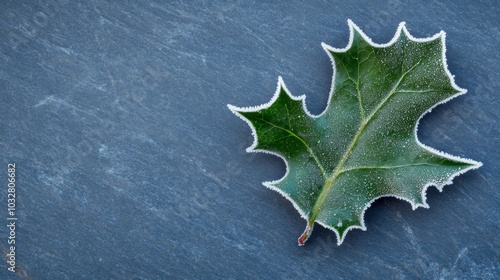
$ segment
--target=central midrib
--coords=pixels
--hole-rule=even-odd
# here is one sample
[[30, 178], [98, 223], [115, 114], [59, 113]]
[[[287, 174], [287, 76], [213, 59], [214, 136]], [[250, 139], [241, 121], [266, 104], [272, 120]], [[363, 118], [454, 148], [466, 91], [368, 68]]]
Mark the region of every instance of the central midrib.
[[333, 172], [332, 175], [327, 178], [321, 192], [318, 197], [314, 206], [310, 213], [306, 230], [310, 229], [311, 231], [316, 218], [316, 217], [320, 210], [328, 193], [334, 182], [341, 173], [346, 162], [357, 143], [360, 137], [364, 131], [366, 127], [377, 114], [379, 111], [396, 92], [401, 82], [407, 74], [420, 64], [421, 61], [419, 61], [407, 71], [402, 74], [400, 78], [389, 92], [389, 93], [375, 109], [369, 117], [362, 121], [361, 125], [354, 137], [350, 145], [347, 149], [341, 160]]

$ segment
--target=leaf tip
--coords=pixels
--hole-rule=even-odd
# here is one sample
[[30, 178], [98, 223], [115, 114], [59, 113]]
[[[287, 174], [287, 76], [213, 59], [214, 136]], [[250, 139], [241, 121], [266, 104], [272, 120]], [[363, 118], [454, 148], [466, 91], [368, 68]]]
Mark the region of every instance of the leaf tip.
[[[364, 34], [361, 30], [352, 20], [348, 19], [348, 27], [349, 25], [351, 35], [355, 34], [354, 33], [354, 32], [362, 34]], [[352, 41], [351, 39], [350, 41]]]
[[334, 48], [329, 45], [323, 42], [321, 42], [321, 46], [325, 51], [326, 52], [330, 55], [330, 51], [331, 52], [335, 51], [332, 49]]
[[279, 86], [283, 86], [284, 84], [284, 82], [282, 76], [280, 76], [282, 75], [278, 76], [278, 84]]
[[228, 109], [234, 113], [236, 110], [237, 112], [237, 107], [233, 105], [229, 104], [227, 104]]

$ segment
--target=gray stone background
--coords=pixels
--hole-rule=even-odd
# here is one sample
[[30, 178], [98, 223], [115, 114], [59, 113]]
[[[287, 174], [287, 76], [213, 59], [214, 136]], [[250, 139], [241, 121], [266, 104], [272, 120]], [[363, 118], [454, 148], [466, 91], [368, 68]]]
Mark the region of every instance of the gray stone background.
[[[279, 1], [10, 1], [0, 2], [0, 191], [0, 220], [7, 225], [7, 163], [16, 163], [17, 188], [16, 275], [8, 271], [6, 261], [0, 265], [0, 279], [395, 279], [493, 279], [500, 274], [499, 171], [499, 23], [500, 5], [498, 1]], [[393, 36], [400, 21], [406, 21], [409, 31], [416, 37], [428, 37], [444, 29], [447, 33], [447, 56], [450, 71], [456, 76], [457, 84], [470, 92], [436, 108], [422, 120], [418, 134], [422, 142], [443, 151], [484, 162], [484, 167], [458, 177], [440, 193], [433, 187], [428, 192], [429, 209], [412, 210], [409, 203], [393, 199], [380, 199], [366, 213], [367, 231], [351, 230], [342, 246], [337, 247], [334, 233], [318, 226], [304, 248], [295, 243], [306, 224], [288, 201], [260, 184], [284, 176], [284, 164], [279, 158], [262, 154], [248, 154], [243, 150], [253, 142], [249, 127], [226, 108], [227, 102], [239, 106], [260, 105], [270, 100], [280, 74], [293, 95], [306, 94], [308, 110], [318, 115], [325, 107], [332, 74], [331, 64], [320, 43], [344, 48], [348, 41], [348, 17], [377, 43], [387, 43]], [[8, 253], [7, 226], [0, 227], [0, 247], [4, 256]]]

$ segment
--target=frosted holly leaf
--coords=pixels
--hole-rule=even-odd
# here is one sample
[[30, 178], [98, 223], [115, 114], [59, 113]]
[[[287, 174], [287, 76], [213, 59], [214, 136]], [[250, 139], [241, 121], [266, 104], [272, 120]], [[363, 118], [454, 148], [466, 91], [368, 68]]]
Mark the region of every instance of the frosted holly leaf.
[[383, 197], [394, 197], [411, 202], [412, 208], [427, 207], [425, 192], [429, 186], [435, 186], [441, 191], [444, 185], [451, 184], [454, 177], [467, 171], [482, 166], [480, 162], [449, 155], [424, 145], [417, 139], [417, 129], [420, 118], [438, 105], [466, 92], [455, 84], [454, 79], [447, 68], [445, 56], [445, 33], [441, 32], [430, 38], [418, 39], [411, 36], [402, 22], [390, 43], [382, 45], [374, 43], [349, 19], [350, 39], [346, 48], [338, 49], [322, 44], [333, 63], [334, 72], [328, 104], [324, 112], [317, 116], [311, 115], [305, 107], [304, 96], [296, 97], [290, 94], [280, 76], [277, 89], [270, 102], [256, 107], [240, 108], [228, 104], [229, 109], [249, 124], [255, 139], [248, 152], [267, 152], [282, 157], [287, 167], [285, 176], [277, 181], [265, 182], [264, 185], [280, 193], [291, 202], [307, 222], [305, 231], [298, 239], [299, 245], [303, 245], [311, 234], [314, 224], [318, 223], [336, 233], [340, 246], [348, 231], [355, 228], [366, 229], [363, 219], [366, 209], [377, 199]]

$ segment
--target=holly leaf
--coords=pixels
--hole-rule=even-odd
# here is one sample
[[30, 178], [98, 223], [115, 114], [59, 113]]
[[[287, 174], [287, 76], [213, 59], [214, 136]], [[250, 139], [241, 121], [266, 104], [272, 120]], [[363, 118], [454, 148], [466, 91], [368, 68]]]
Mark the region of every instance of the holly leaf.
[[445, 33], [441, 32], [430, 38], [418, 39], [411, 36], [405, 27], [404, 22], [400, 24], [394, 37], [389, 43], [382, 45], [374, 43], [349, 19], [350, 39], [346, 48], [337, 49], [322, 43], [333, 64], [334, 72], [328, 104], [324, 112], [317, 116], [310, 114], [305, 105], [305, 96], [295, 97], [286, 88], [280, 76], [277, 90], [270, 102], [256, 107], [239, 108], [228, 104], [229, 109], [249, 124], [255, 139], [248, 152], [267, 152], [282, 157], [287, 167], [284, 177], [276, 181], [264, 182], [264, 185], [278, 192], [291, 201], [302, 217], [307, 220], [306, 230], [298, 239], [299, 245], [303, 245], [311, 234], [314, 224], [318, 223], [336, 232], [338, 246], [342, 243], [348, 231], [355, 228], [366, 230], [363, 218], [366, 209], [377, 199], [383, 197], [394, 197], [408, 201], [414, 209], [421, 207], [429, 208], [426, 202], [426, 191], [429, 186], [436, 186], [440, 192], [444, 185], [451, 184], [454, 177], [467, 171], [482, 166], [480, 162], [449, 155], [424, 145], [416, 138], [419, 120], [436, 106], [466, 92], [457, 86], [447, 67], [445, 56]]

